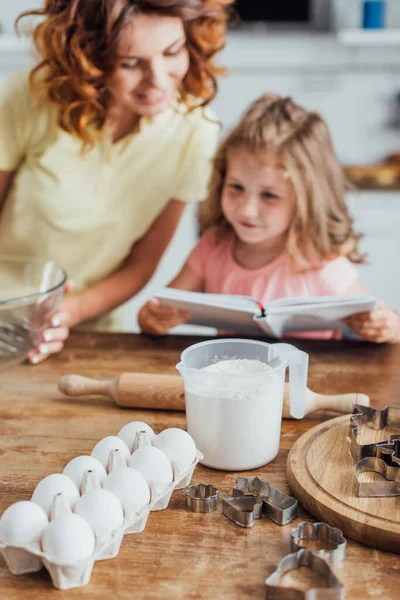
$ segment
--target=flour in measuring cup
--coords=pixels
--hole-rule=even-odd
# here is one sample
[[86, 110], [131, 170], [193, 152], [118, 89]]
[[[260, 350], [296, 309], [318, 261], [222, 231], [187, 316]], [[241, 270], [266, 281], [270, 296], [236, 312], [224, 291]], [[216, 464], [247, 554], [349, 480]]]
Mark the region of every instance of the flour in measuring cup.
[[213, 373], [224, 374], [247, 375], [266, 372], [272, 368], [270, 366], [256, 359], [228, 359], [226, 360], [221, 360], [213, 364], [206, 366], [201, 370]]
[[258, 467], [272, 460], [278, 452], [281, 423], [284, 379], [284, 369], [274, 369], [267, 364], [256, 359], [223, 359], [200, 369], [185, 385], [186, 411], [188, 430], [194, 439], [197, 447], [204, 455], [203, 464], [215, 468], [234, 470], [244, 470]]
[[[251, 376], [264, 374], [272, 370], [270, 366], [263, 362], [256, 359], [224, 359], [202, 368], [201, 372], [212, 373], [211, 377], [203, 376], [201, 383], [201, 394], [208, 397], [215, 397], [233, 400], [246, 400], [250, 401], [266, 394], [266, 386], [272, 385], [272, 378], [267, 376], [266, 378], [253, 380]], [[220, 378], [213, 377], [220, 374]], [[230, 375], [239, 377], [229, 377]]]

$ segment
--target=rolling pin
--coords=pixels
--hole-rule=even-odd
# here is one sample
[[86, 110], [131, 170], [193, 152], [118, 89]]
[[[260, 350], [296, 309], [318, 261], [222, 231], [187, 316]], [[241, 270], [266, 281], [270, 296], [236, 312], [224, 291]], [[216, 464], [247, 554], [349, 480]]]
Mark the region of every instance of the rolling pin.
[[[183, 380], [181, 376], [145, 373], [125, 373], [112, 380], [98, 380], [72, 374], [63, 376], [59, 379], [58, 388], [64, 395], [71, 396], [103, 395], [113, 400], [121, 407], [184, 411], [185, 405]], [[352, 393], [337, 395], [325, 395], [316, 393], [307, 388], [305, 415], [316, 410], [334, 411], [340, 413], [351, 413], [355, 404], [369, 406], [369, 396], [359, 393]], [[289, 410], [289, 384], [285, 383], [283, 414], [283, 418], [291, 418]]]

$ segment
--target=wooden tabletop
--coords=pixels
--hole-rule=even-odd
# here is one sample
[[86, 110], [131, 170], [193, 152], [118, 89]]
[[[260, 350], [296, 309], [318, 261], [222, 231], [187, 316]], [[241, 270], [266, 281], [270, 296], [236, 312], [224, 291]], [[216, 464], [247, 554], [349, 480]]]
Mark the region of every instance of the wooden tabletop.
[[[65, 399], [56, 390], [57, 377], [72, 372], [103, 378], [111, 377], [126, 371], [174, 373], [181, 351], [200, 338], [172, 337], [156, 340], [133, 335], [74, 333], [61, 354], [36, 367], [25, 365], [0, 373], [0, 514], [13, 502], [29, 498], [38, 481], [46, 475], [61, 471], [67, 462], [77, 455], [88, 454], [99, 439], [116, 433], [127, 422], [137, 420], [148, 422], [157, 432], [170, 426], [185, 427], [184, 413], [120, 409], [107, 399]], [[55, 591], [46, 572], [16, 577], [11, 575], [0, 556], [0, 599], [44, 600], [48, 598], [89, 599], [205, 599], [228, 600], [265, 598], [264, 582], [284, 555], [290, 552], [290, 531], [295, 524], [311, 517], [301, 508], [298, 520], [282, 528], [266, 519], [256, 522], [254, 529], [240, 529], [221, 514], [221, 509], [208, 515], [190, 513], [184, 509], [184, 490], [174, 492], [168, 510], [150, 514], [145, 532], [125, 537], [119, 554], [115, 559], [96, 563], [89, 586], [64, 592]], [[400, 346], [378, 346], [348, 342], [313, 342], [299, 342], [297, 346], [310, 353], [309, 388], [320, 393], [364, 392], [370, 395], [372, 406], [379, 407], [400, 402]], [[347, 599], [365, 600], [371, 598], [391, 600], [399, 597], [400, 563], [398, 555], [383, 552], [349, 541], [345, 562], [334, 570], [345, 586]], [[285, 474], [285, 465], [288, 452], [298, 437], [322, 419], [315, 416], [299, 421], [284, 420], [282, 428], [281, 447], [278, 457], [271, 463], [250, 474], [260, 476], [282, 491], [289, 492]], [[229, 495], [236, 478], [236, 473], [222, 472], [197, 466], [192, 482], [211, 482], [219, 488], [221, 497]], [[285, 576], [284, 585], [321, 584], [320, 577], [301, 570]]]

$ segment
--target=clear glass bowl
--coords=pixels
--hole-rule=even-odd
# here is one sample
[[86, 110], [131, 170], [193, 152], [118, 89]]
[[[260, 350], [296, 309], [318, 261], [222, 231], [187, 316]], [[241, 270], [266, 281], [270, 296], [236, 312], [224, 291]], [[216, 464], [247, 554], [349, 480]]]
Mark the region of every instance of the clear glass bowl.
[[63, 269], [51, 261], [22, 257], [0, 256], [0, 370], [7, 368], [13, 364], [21, 362], [25, 359], [29, 351], [40, 342], [42, 333], [46, 329], [50, 316], [59, 306], [62, 298], [66, 275]]

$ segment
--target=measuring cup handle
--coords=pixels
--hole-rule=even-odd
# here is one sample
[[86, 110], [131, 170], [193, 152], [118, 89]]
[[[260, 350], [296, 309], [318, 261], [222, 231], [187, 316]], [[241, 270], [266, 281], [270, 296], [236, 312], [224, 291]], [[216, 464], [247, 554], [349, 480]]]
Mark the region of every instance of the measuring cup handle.
[[291, 361], [289, 364], [289, 381], [290, 403], [290, 413], [293, 418], [300, 419], [304, 417], [306, 402], [307, 383], [308, 373], [308, 366], [309, 358], [308, 354], [299, 350], [291, 356]]
[[308, 367], [309, 357], [307, 353], [299, 350], [294, 346], [289, 344], [274, 344], [274, 348], [281, 352], [286, 358], [289, 369], [289, 385], [290, 407], [290, 414], [293, 418], [300, 419], [304, 417], [306, 402]]

